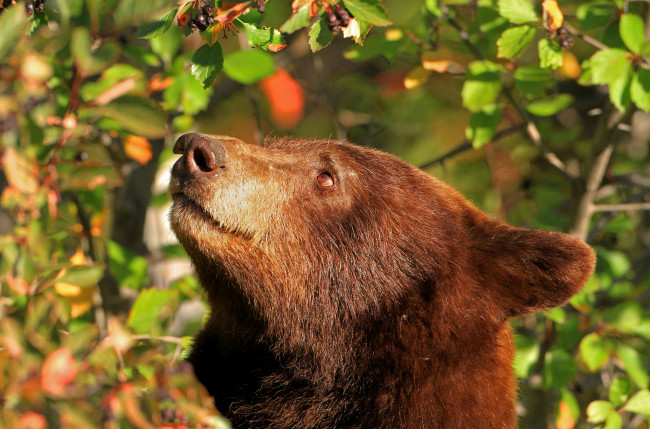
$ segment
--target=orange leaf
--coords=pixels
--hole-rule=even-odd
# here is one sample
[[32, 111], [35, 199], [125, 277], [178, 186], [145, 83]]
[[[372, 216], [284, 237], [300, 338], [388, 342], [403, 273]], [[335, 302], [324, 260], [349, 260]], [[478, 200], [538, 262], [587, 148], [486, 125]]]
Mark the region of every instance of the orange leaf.
[[431, 73], [430, 71], [425, 69], [424, 67], [419, 66], [409, 71], [404, 79], [404, 87], [407, 89], [411, 89], [419, 86], [425, 83], [428, 79]]
[[34, 194], [37, 190], [39, 185], [38, 180], [38, 168], [34, 159], [28, 159], [14, 149], [10, 146], [5, 148], [4, 155], [2, 158], [2, 164], [8, 183], [12, 186], [18, 189], [23, 193], [28, 194]]
[[62, 394], [65, 387], [73, 381], [77, 374], [76, 364], [71, 353], [68, 349], [62, 348], [54, 351], [46, 358], [41, 371], [41, 384], [44, 391], [57, 396]]
[[581, 74], [581, 67], [575, 55], [568, 51], [563, 51], [563, 62], [561, 67], [559, 71], [565, 76], [570, 79], [578, 79]]
[[260, 86], [270, 103], [272, 120], [279, 126], [286, 129], [293, 128], [302, 120], [304, 113], [305, 96], [302, 88], [291, 76], [288, 72], [282, 69], [278, 69], [274, 74], [260, 82]]
[[97, 105], [104, 105], [117, 98], [128, 93], [130, 91], [135, 88], [136, 78], [134, 77], [129, 77], [117, 83], [109, 88], [98, 96], [94, 100]]
[[557, 429], [573, 429], [575, 426], [575, 421], [572, 416], [569, 405], [565, 402], [561, 402], [559, 405], [559, 411], [557, 420], [556, 425], [557, 423]]
[[47, 429], [47, 422], [45, 418], [41, 414], [31, 411], [27, 411], [22, 413], [17, 422], [17, 427], [24, 429]]
[[124, 140], [124, 147], [126, 155], [130, 158], [136, 161], [141, 164], [146, 164], [152, 157], [151, 146], [148, 140], [145, 137], [130, 135]]
[[544, 0], [542, 4], [545, 16], [547, 16], [548, 23], [551, 30], [555, 31], [561, 27], [563, 23], [563, 14], [560, 9], [558, 5], [556, 0]]

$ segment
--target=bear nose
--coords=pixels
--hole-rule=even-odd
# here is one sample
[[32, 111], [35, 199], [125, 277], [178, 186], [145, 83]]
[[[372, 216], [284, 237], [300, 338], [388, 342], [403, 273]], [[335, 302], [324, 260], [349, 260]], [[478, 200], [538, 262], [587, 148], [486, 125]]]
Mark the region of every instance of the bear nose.
[[189, 133], [180, 137], [175, 144], [173, 150], [174, 153], [183, 155], [176, 163], [172, 170], [172, 174], [176, 177], [182, 178], [203, 177], [212, 178], [221, 174], [225, 168], [226, 149], [219, 140], [213, 137], [195, 133]]

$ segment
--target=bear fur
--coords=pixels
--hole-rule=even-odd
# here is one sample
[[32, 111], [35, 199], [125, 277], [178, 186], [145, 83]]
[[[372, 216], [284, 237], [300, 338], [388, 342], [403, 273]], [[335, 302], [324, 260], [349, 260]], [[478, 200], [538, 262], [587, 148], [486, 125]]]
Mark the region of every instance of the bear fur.
[[210, 318], [196, 339], [189, 360], [221, 412], [238, 428], [516, 428], [516, 380], [512, 372], [513, 337], [508, 320], [517, 316], [562, 305], [585, 284], [594, 269], [594, 252], [583, 242], [566, 234], [515, 228], [489, 218], [449, 186], [389, 154], [343, 142], [281, 138], [260, 146], [250, 145], [230, 137], [186, 134], [177, 141], [174, 152], [184, 154], [173, 167], [170, 190], [173, 200], [170, 217], [173, 230], [191, 258], [210, 305]]

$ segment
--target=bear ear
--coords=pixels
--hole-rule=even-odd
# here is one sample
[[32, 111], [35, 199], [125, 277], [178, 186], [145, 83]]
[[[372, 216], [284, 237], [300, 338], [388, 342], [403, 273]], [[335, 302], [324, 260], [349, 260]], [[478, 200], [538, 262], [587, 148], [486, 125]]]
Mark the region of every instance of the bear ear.
[[567, 234], [553, 232], [515, 228], [498, 222], [490, 221], [473, 231], [481, 233], [474, 236], [474, 248], [478, 252], [472, 255], [478, 263], [478, 269], [483, 281], [483, 286], [489, 288], [496, 305], [504, 310], [506, 318], [559, 306], [563, 304], [583, 287], [593, 272], [595, 265], [595, 255], [592, 249], [581, 240]]

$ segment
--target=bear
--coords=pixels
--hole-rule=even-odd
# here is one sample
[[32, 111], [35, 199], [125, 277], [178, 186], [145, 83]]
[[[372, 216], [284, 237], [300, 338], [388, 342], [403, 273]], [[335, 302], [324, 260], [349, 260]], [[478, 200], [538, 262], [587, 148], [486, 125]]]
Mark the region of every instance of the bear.
[[247, 144], [233, 137], [189, 133], [178, 138], [173, 151], [181, 155], [172, 168], [169, 191], [173, 202], [170, 211], [171, 227], [190, 258], [209, 305], [210, 315], [194, 342], [189, 358], [199, 381], [205, 385], [217, 408], [238, 428], [516, 428], [516, 380], [512, 368], [514, 348], [509, 318], [562, 305], [583, 287], [594, 270], [595, 254], [584, 242], [567, 234], [517, 228], [490, 218], [450, 186], [390, 154], [340, 141], [290, 138], [274, 138], [261, 145]]

